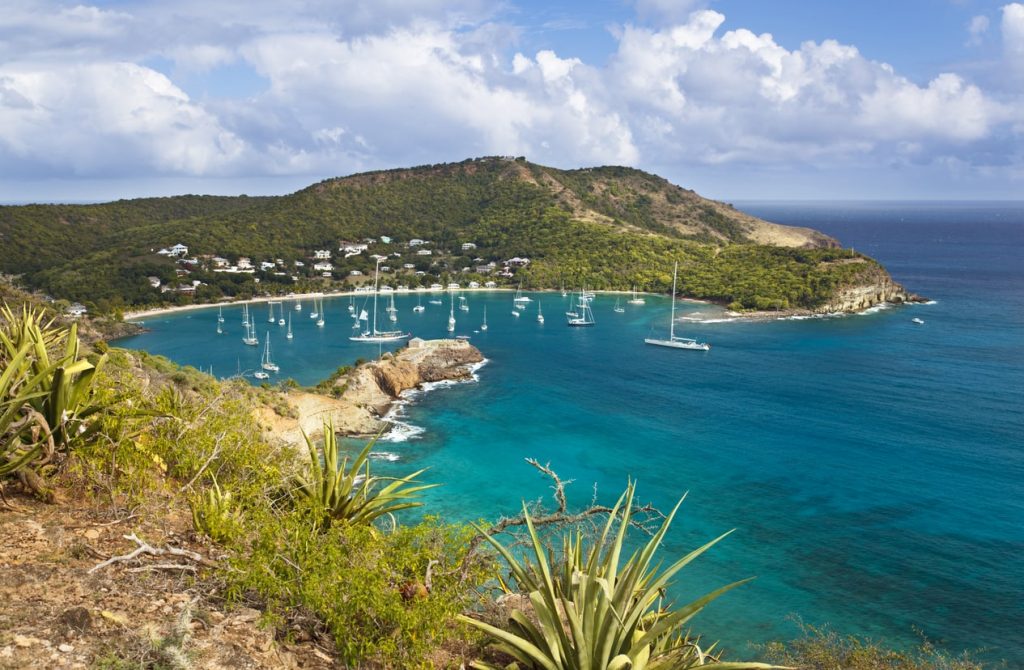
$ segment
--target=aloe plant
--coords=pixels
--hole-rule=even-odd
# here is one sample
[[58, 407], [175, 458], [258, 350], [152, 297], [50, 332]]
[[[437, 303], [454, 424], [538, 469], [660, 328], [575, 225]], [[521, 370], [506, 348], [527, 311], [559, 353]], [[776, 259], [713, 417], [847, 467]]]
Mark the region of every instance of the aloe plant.
[[324, 422], [322, 457], [313, 440], [304, 434], [309, 456], [307, 474], [293, 477], [295, 495], [308, 501], [321, 515], [321, 520], [326, 526], [336, 520], [354, 524], [370, 524], [380, 517], [405, 509], [421, 506], [415, 499], [421, 491], [435, 487], [437, 484], [421, 484], [415, 479], [426, 470], [420, 470], [402, 478], [385, 478], [372, 475], [368, 456], [376, 440], [371, 440], [350, 463], [348, 456], [340, 457], [333, 422]]
[[[743, 580], [721, 587], [681, 607], [669, 610], [661, 606], [664, 590], [678, 572], [729, 534], [723, 535], [693, 551], [659, 572], [654, 558], [682, 501], [678, 503], [649, 541], [620, 565], [623, 546], [633, 504], [634, 486], [631, 482], [612, 510], [600, 535], [588, 548], [580, 531], [563, 535], [561, 557], [556, 560], [554, 550], [542, 542], [525, 505], [523, 509], [533, 554], [521, 560], [492, 536], [485, 537], [507, 563], [519, 589], [527, 594], [530, 606], [513, 610], [505, 629], [462, 615], [460, 619], [492, 637], [495, 648], [527, 667], [548, 670], [680, 670], [709, 664], [718, 670], [731, 670], [774, 667], [759, 663], [724, 663], [708, 650], [704, 651], [684, 631], [691, 619], [711, 601], [749, 580]], [[476, 668], [493, 669], [500, 667], [477, 661]]]
[[225, 543], [233, 539], [239, 531], [242, 521], [241, 515], [234, 502], [231, 492], [222, 489], [214, 478], [210, 488], [191, 503], [191, 510], [194, 528], [217, 542]]
[[8, 357], [4, 357], [2, 371], [0, 371], [0, 477], [16, 472], [30, 463], [52, 447], [48, 426], [43, 416], [32, 407], [31, 402], [44, 395], [41, 385], [48, 371], [30, 377], [25, 363], [31, 355], [31, 347], [26, 343]]

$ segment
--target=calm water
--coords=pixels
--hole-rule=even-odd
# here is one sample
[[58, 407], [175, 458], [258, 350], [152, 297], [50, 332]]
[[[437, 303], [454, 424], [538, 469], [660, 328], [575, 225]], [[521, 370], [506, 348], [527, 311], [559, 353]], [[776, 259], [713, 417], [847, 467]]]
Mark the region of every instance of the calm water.
[[[534, 305], [516, 320], [508, 293], [469, 294], [470, 314], [457, 311], [458, 333], [468, 334], [489, 359], [476, 382], [422, 394], [406, 407], [402, 420], [423, 432], [385, 447], [401, 459], [384, 467], [396, 471], [431, 466], [430, 478], [446, 485], [430, 492], [432, 508], [452, 518], [472, 519], [516, 512], [520, 500], [549, 496], [548, 483], [522, 461], [527, 456], [550, 462], [563, 477], [574, 479], [569, 500], [586, 505], [596, 483], [601, 500], [613, 501], [631, 475], [639, 481], [639, 496], [667, 508], [684, 491], [690, 492], [670, 537], [668, 553], [679, 553], [733, 527], [738, 531], [690, 569], [674, 590], [680, 599], [750, 575], [759, 578], [715, 603], [695, 621], [697, 628], [742, 653], [746, 642], [795, 635], [789, 615], [901, 644], [917, 641], [916, 629], [953, 649], [989, 647], [988, 657], [1024, 662], [1024, 206], [996, 204], [745, 204], [748, 211], [778, 222], [815, 227], [882, 261], [899, 282], [937, 302], [851, 317], [750, 323], [723, 320], [715, 307], [682, 304], [680, 332], [709, 340], [715, 348], [705, 354], [644, 346], [643, 337], [666, 330], [669, 302], [657, 297], [617, 315], [612, 296], [595, 300], [596, 328], [570, 330], [562, 321], [565, 303], [558, 294], [532, 294], [543, 306], [548, 323], [537, 324]], [[227, 334], [215, 336], [215, 313], [206, 311], [146, 321], [152, 332], [121, 342], [225, 375], [257, 367], [260, 351], [241, 344], [240, 310], [225, 310]], [[347, 298], [327, 301], [327, 327], [319, 330], [303, 311], [293, 313], [295, 340], [284, 340], [284, 328], [268, 324], [266, 306], [255, 308], [261, 341], [269, 329], [282, 374], [310, 384], [356, 358], [376, 355], [378, 347], [348, 342]], [[412, 314], [416, 295], [397, 298], [401, 326], [423, 337], [443, 337], [448, 304]], [[476, 334], [485, 303], [491, 330]]]

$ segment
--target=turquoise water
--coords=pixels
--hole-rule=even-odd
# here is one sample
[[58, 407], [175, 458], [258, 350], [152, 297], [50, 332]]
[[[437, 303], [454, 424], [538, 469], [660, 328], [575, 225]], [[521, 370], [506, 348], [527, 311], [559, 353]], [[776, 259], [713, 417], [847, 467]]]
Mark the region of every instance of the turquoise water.
[[[563, 477], [574, 479], [569, 501], [585, 506], [596, 483], [599, 499], [612, 502], [630, 475], [638, 480], [640, 496], [665, 508], [690, 491], [667, 545], [670, 554], [679, 553], [733, 527], [738, 531], [695, 565], [674, 591], [681, 599], [754, 574], [757, 580], [714, 603], [696, 622], [697, 628], [742, 653], [747, 640], [760, 641], [796, 634], [788, 615], [900, 644], [917, 641], [916, 629], [953, 649], [988, 647], [987, 655], [1024, 665], [1024, 261], [1024, 207], [1017, 205], [789, 205], [748, 203], [748, 211], [784, 223], [814, 226], [883, 261], [898, 280], [937, 302], [841, 318], [755, 322], [721, 321], [721, 311], [706, 305], [680, 304], [679, 333], [711, 341], [711, 352], [672, 351], [643, 345], [643, 338], [667, 330], [668, 299], [648, 297], [647, 305], [613, 313], [614, 296], [595, 299], [596, 328], [574, 330], [563, 325], [564, 299], [557, 294], [530, 294], [543, 304], [547, 324], [536, 323], [534, 305], [516, 320], [508, 293], [469, 294], [470, 314], [456, 312], [459, 334], [468, 334], [489, 360], [476, 383], [451, 386], [418, 396], [403, 409], [402, 421], [423, 432], [383, 447], [401, 460], [380, 466], [396, 472], [430, 466], [429, 479], [446, 484], [430, 492], [431, 509], [462, 520], [516, 512], [520, 500], [550, 496], [549, 484], [522, 461], [527, 456], [550, 462]], [[226, 375], [258, 366], [259, 350], [241, 344], [240, 310], [225, 310], [227, 334], [215, 335], [215, 312], [203, 311], [148, 320], [152, 332], [120, 342]], [[295, 340], [285, 341], [282, 327], [266, 324], [266, 307], [255, 308], [261, 341], [268, 329], [282, 374], [310, 384], [354, 358], [375, 356], [379, 347], [348, 342], [347, 297], [326, 301], [328, 326], [320, 330], [303, 314], [294, 320]], [[401, 326], [427, 338], [444, 336], [448, 303], [413, 314], [416, 296], [397, 297]], [[486, 303], [490, 331], [475, 333]]]

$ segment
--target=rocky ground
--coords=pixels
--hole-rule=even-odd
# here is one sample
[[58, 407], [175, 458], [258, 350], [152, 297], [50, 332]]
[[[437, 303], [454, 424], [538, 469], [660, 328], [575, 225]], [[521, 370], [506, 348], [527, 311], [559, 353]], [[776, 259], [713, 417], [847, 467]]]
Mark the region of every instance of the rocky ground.
[[[112, 519], [112, 511], [83, 500], [64, 501], [59, 505], [47, 505], [29, 498], [12, 497], [15, 509], [0, 508], [0, 669], [43, 668], [104, 668], [112, 670], [147, 667], [231, 669], [332, 668], [331, 643], [302, 631], [292, 636], [304, 642], [277, 640], [272, 628], [261, 625], [261, 612], [247, 607], [228, 608], [219, 596], [219, 585], [207, 576], [218, 559], [217, 552], [194, 536], [187, 510], [167, 508]], [[201, 560], [172, 555], [145, 555], [92, 570], [108, 558], [133, 552], [138, 545], [123, 536], [134, 534], [157, 550], [171, 547], [197, 553]]]

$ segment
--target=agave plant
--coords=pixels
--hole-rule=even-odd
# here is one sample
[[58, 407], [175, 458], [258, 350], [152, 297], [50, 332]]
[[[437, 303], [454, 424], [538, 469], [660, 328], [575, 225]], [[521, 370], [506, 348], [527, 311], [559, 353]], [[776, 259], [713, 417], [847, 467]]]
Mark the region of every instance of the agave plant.
[[241, 515], [234, 502], [231, 492], [222, 489], [215, 479], [211, 487], [202, 495], [192, 502], [191, 507], [192, 517], [195, 530], [206, 535], [215, 541], [223, 543], [230, 541], [239, 531], [241, 524]]
[[421, 484], [415, 480], [425, 469], [401, 478], [385, 478], [372, 475], [368, 456], [376, 441], [372, 439], [350, 463], [348, 456], [340, 457], [337, 439], [332, 421], [323, 425], [324, 442], [321, 456], [313, 440], [304, 434], [310, 459], [307, 475], [293, 477], [295, 494], [311, 503], [321, 516], [321, 520], [327, 527], [334, 520], [355, 524], [370, 524], [380, 517], [404, 509], [422, 506], [421, 502], [415, 500], [419, 492], [438, 486], [434, 484]]
[[26, 343], [11, 355], [4, 357], [2, 370], [0, 374], [0, 477], [15, 473], [38, 458], [52, 452], [53, 444], [48, 426], [43, 416], [34, 409], [31, 403], [46, 394], [40, 387], [49, 370], [30, 377], [26, 364], [31, 355], [31, 347]]
[[[0, 311], [0, 319], [6, 323], [0, 331], [0, 359], [12, 365], [18, 352], [27, 349], [30, 353], [17, 364], [28, 376], [40, 378], [40, 386], [45, 393], [32, 397], [31, 405], [45, 420], [57, 447], [67, 447], [75, 436], [85, 437], [94, 427], [88, 426], [87, 419], [104, 408], [93, 401], [93, 385], [96, 375], [106, 361], [106, 355], [101, 356], [95, 365], [80, 357], [80, 346], [75, 323], [67, 330], [53, 326], [53, 320], [45, 320], [41, 313], [24, 306], [17, 316], [6, 304]], [[63, 353], [51, 357], [51, 352], [60, 351], [63, 340]]]
[[[703, 652], [684, 630], [690, 620], [712, 600], [749, 580], [736, 581], [672, 611], [661, 606], [664, 590], [678, 572], [730, 533], [723, 535], [684, 556], [659, 573], [653, 559], [679, 507], [678, 503], [649, 541], [620, 566], [624, 540], [633, 504], [634, 486], [631, 482], [612, 510], [597, 541], [587, 548], [581, 532], [570, 533], [563, 537], [561, 557], [556, 562], [554, 550], [543, 543], [524, 504], [524, 512], [533, 555], [521, 561], [493, 537], [485, 536], [509, 566], [518, 588], [527, 594], [529, 605], [512, 611], [506, 630], [464, 615], [460, 619], [491, 636], [495, 647], [526, 667], [548, 670], [681, 670], [706, 665], [722, 670], [774, 667], [759, 663], [724, 663], [708, 650]], [[489, 670], [501, 667], [477, 661], [473, 666]]]

